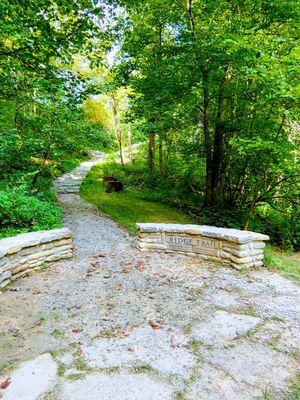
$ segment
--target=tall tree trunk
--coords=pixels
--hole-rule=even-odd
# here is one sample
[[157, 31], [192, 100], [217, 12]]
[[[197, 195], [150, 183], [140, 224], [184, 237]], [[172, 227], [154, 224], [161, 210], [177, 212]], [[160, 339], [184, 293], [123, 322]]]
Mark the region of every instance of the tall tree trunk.
[[215, 128], [213, 148], [213, 152], [211, 166], [211, 173], [212, 193], [211, 201], [212, 206], [215, 203], [218, 187], [220, 183], [220, 174], [223, 157], [223, 147], [224, 143], [225, 127], [228, 111], [228, 100], [226, 92], [226, 88], [231, 78], [229, 68], [226, 69], [226, 74], [221, 84], [218, 100], [218, 104], [217, 119]]
[[129, 125], [128, 136], [128, 151], [130, 160], [132, 161], [132, 140], [131, 129]]
[[202, 71], [203, 83], [203, 129], [204, 133], [206, 166], [206, 180], [205, 201], [205, 205], [209, 208], [212, 204], [212, 148], [211, 137], [209, 127], [209, 110], [210, 104], [209, 93], [208, 78], [208, 74], [207, 70], [203, 69]]
[[117, 108], [114, 94], [111, 95], [112, 100], [112, 104], [114, 119], [114, 123], [115, 131], [119, 148], [120, 159], [122, 167], [124, 165], [123, 148], [123, 140], [122, 133], [120, 127], [119, 116]]
[[163, 175], [163, 142], [161, 136], [159, 136], [159, 172], [161, 178]]
[[37, 92], [36, 88], [34, 88], [33, 93], [33, 113], [35, 117], [37, 114]]
[[149, 170], [151, 174], [154, 174], [155, 164], [155, 134], [152, 130], [149, 135]]

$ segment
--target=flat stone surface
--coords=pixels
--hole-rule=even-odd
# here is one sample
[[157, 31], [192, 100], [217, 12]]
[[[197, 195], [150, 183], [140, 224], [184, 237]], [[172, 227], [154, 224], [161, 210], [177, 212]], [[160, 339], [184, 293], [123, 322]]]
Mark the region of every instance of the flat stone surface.
[[72, 382], [65, 383], [62, 388], [59, 397], [62, 400], [101, 400], [99, 399], [108, 400], [172, 400], [173, 391], [171, 385], [163, 382], [158, 381], [142, 375], [119, 374], [112, 376], [101, 374], [93, 374], [84, 379]]
[[217, 311], [210, 320], [207, 320], [195, 326], [192, 333], [195, 339], [200, 341], [207, 345], [223, 346], [227, 343], [246, 335], [249, 331], [254, 329], [261, 321], [261, 319], [253, 316], [231, 313], [224, 311]]
[[[56, 262], [53, 266], [29, 277], [21, 278], [13, 287], [1, 293], [0, 310], [0, 383], [11, 375], [12, 384], [1, 392], [6, 396], [23, 382], [25, 394], [4, 398], [12, 400], [35, 400], [151, 400], [167, 399], [174, 400], [262, 400], [264, 391], [268, 391], [270, 399], [284, 399], [290, 379], [295, 377], [299, 365], [297, 355], [299, 344], [299, 313], [297, 308], [300, 301], [298, 285], [266, 270], [250, 271], [246, 274], [224, 267], [181, 255], [141, 252], [135, 249], [135, 239], [118, 225], [79, 197], [77, 193], [62, 193], [58, 191], [65, 224], [74, 234], [75, 257], [67, 261]], [[80, 183], [92, 165], [102, 158], [98, 154], [89, 165], [81, 166], [67, 178], [69, 183], [73, 179]], [[28, 366], [36, 367], [39, 356], [42, 360], [38, 375], [28, 377], [28, 372], [22, 372], [22, 378], [16, 379], [22, 371], [33, 371]], [[35, 378], [41, 376], [35, 386]]]
[[281, 391], [287, 379], [289, 379], [293, 370], [297, 364], [293, 359], [286, 355], [275, 351], [271, 348], [255, 342], [243, 341], [232, 347], [225, 349], [221, 352], [217, 350], [207, 353], [206, 359], [216, 367], [226, 372], [238, 382], [242, 382], [263, 390], [267, 388], [270, 390]]
[[201, 235], [207, 237], [227, 240], [239, 243], [246, 243], [252, 241], [262, 241], [269, 240], [269, 237], [266, 235], [254, 232], [235, 229], [222, 228], [211, 226], [202, 225], [184, 224], [153, 223], [137, 223], [138, 230], [142, 232], [157, 232], [180, 233], [184, 233], [194, 235]]
[[72, 237], [72, 232], [67, 228], [58, 228], [60, 229], [55, 229], [47, 231], [42, 231], [32, 232], [16, 235], [16, 236], [3, 239], [0, 240], [0, 251], [6, 254], [10, 252], [15, 249], [20, 249], [37, 245], [40, 243]]
[[135, 366], [137, 367], [146, 365], [160, 373], [166, 375], [179, 375], [186, 379], [192, 375], [193, 367], [196, 363], [196, 358], [187, 348], [187, 339], [186, 337], [159, 329], [154, 330], [149, 326], [144, 328], [136, 328], [126, 337], [122, 340], [118, 339], [102, 339], [94, 341], [92, 345], [83, 347], [83, 355], [89, 366], [95, 368], [107, 368], [125, 366]]
[[39, 356], [32, 360], [25, 362], [16, 370], [10, 375], [11, 383], [3, 392], [2, 400], [37, 400], [42, 394], [46, 393], [55, 382], [56, 380], [57, 365], [49, 354], [45, 354]]
[[226, 399], [231, 400], [247, 400], [262, 399], [262, 394], [261, 390], [249, 386], [243, 383], [238, 382], [229, 375], [207, 364], [204, 364], [199, 371], [199, 375], [189, 387], [185, 397], [186, 400], [222, 400]]

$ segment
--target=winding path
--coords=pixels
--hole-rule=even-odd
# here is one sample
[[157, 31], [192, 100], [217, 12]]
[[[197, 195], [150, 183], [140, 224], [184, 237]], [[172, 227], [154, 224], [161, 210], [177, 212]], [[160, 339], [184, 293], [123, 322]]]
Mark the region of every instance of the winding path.
[[11, 384], [2, 391], [3, 400], [246, 400], [267, 398], [284, 399], [288, 383], [296, 374], [299, 344], [300, 291], [299, 286], [277, 274], [264, 270], [242, 274], [232, 269], [221, 267], [180, 256], [138, 252], [134, 246], [134, 238], [78, 195], [79, 186], [91, 166], [100, 161], [105, 156], [97, 152], [91, 161], [80, 166], [72, 173], [60, 178], [55, 185], [64, 213], [64, 224], [75, 233], [75, 257], [71, 261], [61, 262], [30, 277], [23, 278], [18, 284], [1, 295], [0, 306], [1, 315], [0, 356], [1, 382], [11, 376]]

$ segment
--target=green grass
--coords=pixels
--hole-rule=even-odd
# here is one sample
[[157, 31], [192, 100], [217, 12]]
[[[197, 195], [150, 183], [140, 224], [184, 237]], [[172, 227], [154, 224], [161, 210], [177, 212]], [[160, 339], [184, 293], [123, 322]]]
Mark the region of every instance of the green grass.
[[288, 395], [287, 396], [285, 399], [286, 400], [299, 400], [300, 398], [300, 374], [298, 374], [295, 378], [290, 386]]
[[265, 259], [264, 260], [266, 265], [269, 269], [281, 272], [281, 274], [290, 279], [300, 281], [300, 253], [298, 252], [294, 253], [290, 252], [284, 252], [277, 249], [273, 246], [267, 245], [264, 252]]
[[126, 189], [122, 192], [114, 193], [106, 193], [104, 189], [102, 181], [103, 171], [103, 167], [100, 163], [91, 170], [81, 187], [80, 193], [85, 200], [96, 205], [101, 210], [121, 225], [129, 230], [132, 234], [136, 234], [137, 230], [135, 224], [138, 222], [159, 222], [180, 223], [185, 224], [196, 222], [183, 212], [165, 204], [141, 199], [138, 194], [134, 189]]

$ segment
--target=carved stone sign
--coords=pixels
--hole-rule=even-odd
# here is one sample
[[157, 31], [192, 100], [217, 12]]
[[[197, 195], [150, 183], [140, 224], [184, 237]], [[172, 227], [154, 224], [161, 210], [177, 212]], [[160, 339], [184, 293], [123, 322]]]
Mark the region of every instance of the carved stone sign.
[[216, 240], [208, 238], [204, 238], [174, 235], [170, 234], [165, 234], [165, 242], [168, 247], [172, 250], [185, 251], [190, 251], [196, 253], [208, 255], [217, 256], [219, 251], [222, 247], [221, 241]]
[[138, 248], [143, 251], [162, 251], [173, 252], [201, 258], [205, 260], [215, 261], [219, 261], [224, 264], [228, 264], [237, 269], [241, 269], [253, 267], [257, 268], [263, 265], [263, 250], [265, 246], [264, 242], [270, 238], [260, 233], [230, 229], [207, 226], [155, 223], [137, 223], [138, 233]]

